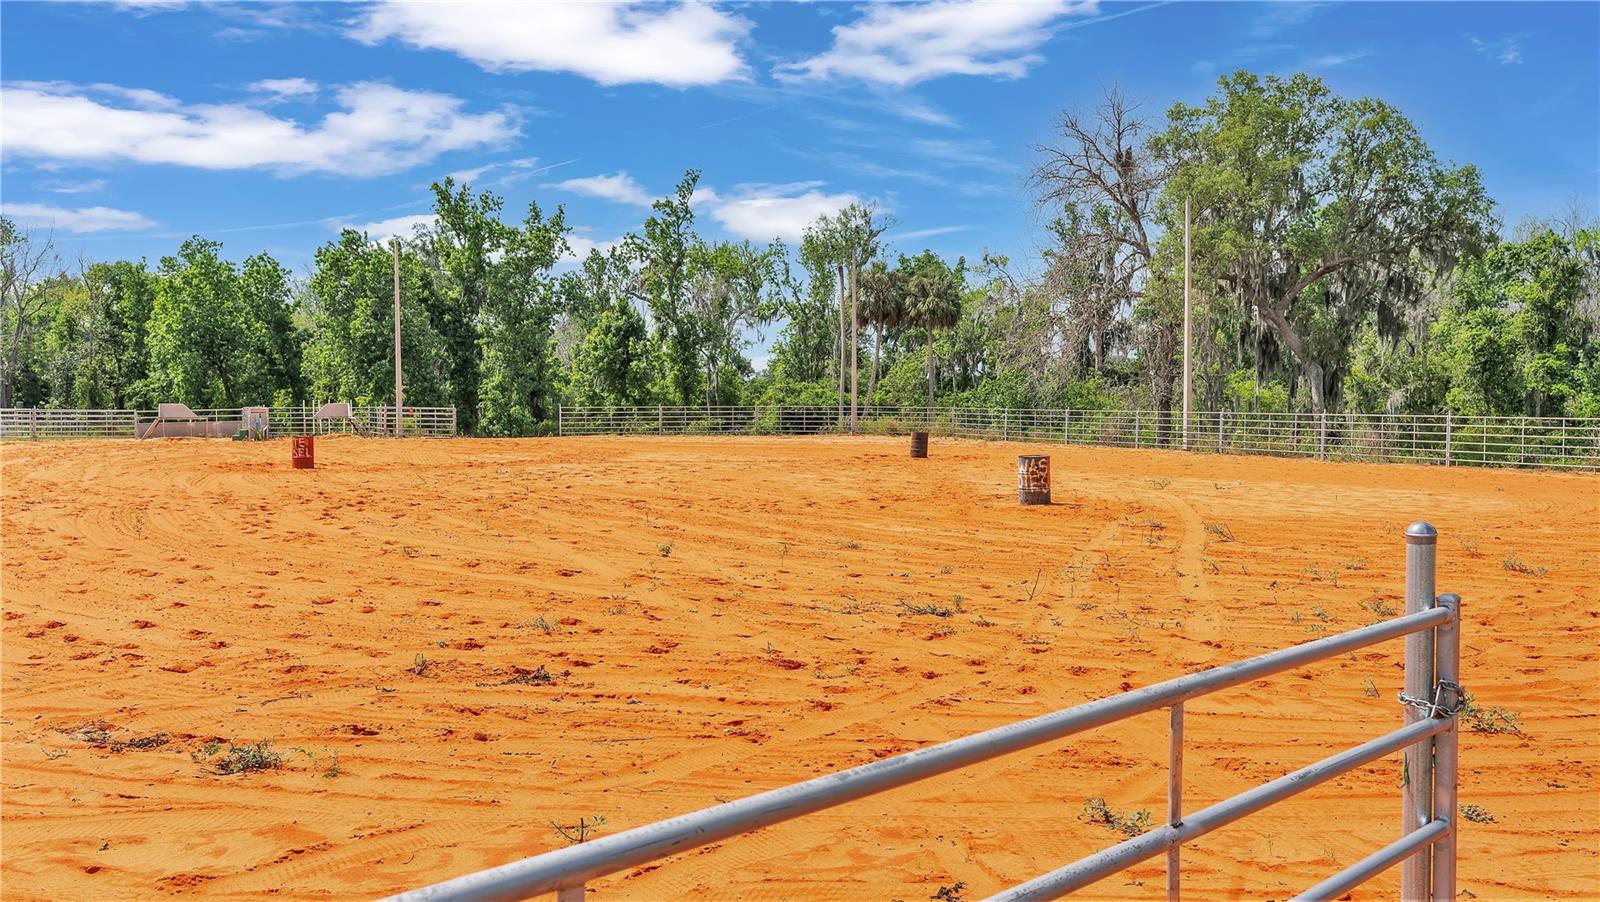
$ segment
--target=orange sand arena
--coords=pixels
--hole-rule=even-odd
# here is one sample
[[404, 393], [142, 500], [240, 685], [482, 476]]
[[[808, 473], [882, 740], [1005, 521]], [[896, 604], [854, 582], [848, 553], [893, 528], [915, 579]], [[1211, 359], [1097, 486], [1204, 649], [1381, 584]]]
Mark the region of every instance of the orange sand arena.
[[[3, 894], [10, 899], [129, 898], [184, 892], [220, 897], [362, 897], [419, 885], [564, 845], [553, 826], [603, 816], [602, 834], [1370, 622], [1402, 606], [1403, 526], [1420, 517], [1439, 526], [1439, 589], [1465, 596], [1464, 681], [1481, 706], [1519, 713], [1521, 733], [1463, 733], [1461, 799], [1493, 819], [1462, 824], [1460, 885], [1477, 899], [1600, 897], [1600, 536], [1600, 477], [1572, 474], [1342, 464], [934, 439], [931, 460], [909, 461], [904, 439], [731, 438], [394, 441], [319, 438], [315, 471], [291, 470], [288, 445], [190, 440], [5, 444], [3, 454]], [[1164, 813], [1166, 722], [1160, 712], [723, 843], [592, 884], [593, 899], [925, 899], [959, 882], [969, 900], [1053, 868], [1122, 837], [1082, 817], [1086, 798], [1101, 796], [1116, 814]], [[1400, 641], [1188, 703], [1186, 773], [1191, 810], [1399, 726]], [[1284, 898], [1397, 836], [1400, 768], [1394, 757], [1184, 847], [1186, 898]], [[1053, 454], [1055, 505], [1022, 509], [1014, 497], [1017, 454]], [[217, 747], [263, 740], [282, 756], [281, 770], [217, 774]], [[1096, 885], [1088, 898], [1161, 898], [1160, 859]], [[1392, 870], [1354, 898], [1392, 899], [1399, 881]]]

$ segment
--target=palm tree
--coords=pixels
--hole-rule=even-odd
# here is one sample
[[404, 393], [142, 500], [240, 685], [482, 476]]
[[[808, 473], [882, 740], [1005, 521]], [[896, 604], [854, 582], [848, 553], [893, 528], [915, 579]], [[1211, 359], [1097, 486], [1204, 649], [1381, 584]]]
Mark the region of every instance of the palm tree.
[[935, 329], [947, 329], [959, 323], [961, 313], [960, 286], [955, 274], [945, 267], [922, 271], [910, 279], [905, 321], [926, 331], [927, 345], [928, 407], [934, 406], [935, 387], [933, 335]]
[[857, 312], [858, 324], [874, 326], [873, 354], [865, 403], [868, 407], [872, 405], [879, 373], [883, 329], [899, 325], [905, 313], [905, 273], [899, 269], [891, 270], [880, 260], [874, 262], [860, 274], [859, 287], [863, 297]]

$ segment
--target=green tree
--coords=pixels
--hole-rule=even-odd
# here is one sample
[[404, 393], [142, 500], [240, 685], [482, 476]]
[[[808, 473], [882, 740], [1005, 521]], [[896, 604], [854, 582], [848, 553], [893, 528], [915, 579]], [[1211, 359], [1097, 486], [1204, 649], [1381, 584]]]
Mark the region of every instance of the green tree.
[[271, 401], [274, 405], [287, 406], [304, 403], [307, 399], [301, 368], [303, 336], [294, 323], [295, 304], [289, 271], [269, 255], [262, 253], [246, 259], [239, 276], [239, 288], [242, 300], [253, 323], [256, 342], [254, 352], [261, 364], [258, 374], [260, 381], [250, 397], [262, 402]]
[[575, 403], [586, 405], [617, 406], [640, 405], [651, 401], [652, 367], [652, 344], [643, 318], [626, 298], [617, 298], [611, 307], [600, 314], [574, 354], [572, 385]]
[[883, 260], [875, 260], [858, 275], [858, 289], [861, 299], [856, 308], [857, 324], [873, 326], [873, 348], [866, 396], [866, 402], [869, 406], [874, 403], [880, 370], [880, 362], [884, 331], [899, 326], [905, 314], [908, 286], [907, 274], [899, 268], [890, 269]]
[[506, 233], [504, 256], [494, 267], [494, 289], [485, 308], [483, 338], [485, 361], [483, 426], [491, 433], [505, 435], [529, 434], [553, 417], [556, 398], [556, 376], [559, 371], [554, 349], [554, 329], [561, 302], [559, 281], [550, 274], [557, 261], [568, 252], [564, 209], [559, 207], [546, 219], [536, 202], [531, 204], [522, 228]]
[[[359, 405], [394, 404], [393, 327], [393, 250], [370, 241], [367, 236], [346, 228], [340, 236], [317, 250], [307, 294], [313, 334], [305, 350], [305, 370], [310, 398], [317, 401], [345, 400]], [[433, 325], [429, 295], [436, 282], [422, 257], [408, 249], [401, 256], [402, 310], [401, 316], [404, 389], [408, 405], [435, 406], [451, 402], [447, 382], [450, 360]]]
[[691, 202], [699, 177], [698, 170], [689, 170], [679, 182], [673, 194], [652, 204], [652, 214], [644, 223], [643, 236], [628, 236], [627, 247], [640, 268], [637, 290], [650, 312], [656, 339], [664, 350], [666, 369], [665, 380], [672, 398], [682, 406], [692, 405], [702, 388], [699, 323], [689, 303], [689, 284], [691, 277], [691, 255], [697, 242], [693, 228], [694, 218]]
[[183, 243], [177, 255], [162, 258], [149, 326], [150, 378], [156, 397], [200, 407], [233, 407], [270, 400], [253, 394], [262, 384], [261, 325], [254, 319], [241, 291], [239, 275], [234, 266], [220, 258], [221, 243], [194, 236]]
[[498, 279], [495, 262], [504, 252], [511, 230], [498, 219], [504, 201], [489, 191], [473, 196], [469, 185], [457, 186], [452, 177], [433, 184], [435, 229], [421, 238], [422, 247], [437, 278], [437, 288], [427, 294], [434, 328], [441, 338], [448, 362], [448, 387], [462, 430], [476, 433], [481, 412], [484, 347], [482, 339], [482, 318]]
[[1374, 313], [1386, 333], [1402, 319], [1397, 312], [1421, 298], [1433, 274], [1481, 247], [1492, 224], [1491, 207], [1475, 167], [1440, 164], [1410, 121], [1382, 100], [1337, 98], [1319, 79], [1301, 73], [1286, 79], [1241, 71], [1219, 80], [1219, 91], [1199, 107], [1177, 104], [1169, 111], [1169, 127], [1156, 143], [1160, 155], [1176, 167], [1163, 206], [1169, 233], [1181, 214], [1181, 198], [1191, 198], [1218, 285], [1237, 294], [1303, 367], [1314, 410], [1334, 403], [1360, 322]]
[[929, 408], [934, 406], [936, 381], [935, 375], [934, 332], [956, 326], [962, 314], [961, 297], [962, 287], [961, 266], [952, 269], [929, 250], [915, 257], [908, 260], [902, 258], [900, 267], [909, 271], [905, 318], [906, 323], [924, 330], [926, 337], [926, 371]]

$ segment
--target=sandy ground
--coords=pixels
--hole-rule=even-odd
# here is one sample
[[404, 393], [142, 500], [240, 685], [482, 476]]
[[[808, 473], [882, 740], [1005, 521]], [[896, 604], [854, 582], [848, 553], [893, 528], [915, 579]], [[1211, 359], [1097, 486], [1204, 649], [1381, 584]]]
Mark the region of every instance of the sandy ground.
[[[1461, 799], [1494, 819], [1462, 825], [1461, 898], [1600, 898], [1600, 596], [1600, 478], [1588, 475], [1361, 465], [935, 440], [932, 460], [907, 460], [903, 439], [624, 439], [388, 441], [319, 438], [316, 471], [291, 471], [288, 445], [188, 440], [3, 445], [2, 893], [13, 899], [130, 898], [185, 892], [215, 896], [362, 897], [419, 885], [566, 844], [553, 827], [603, 816], [602, 834], [1360, 625], [1402, 606], [1403, 526], [1428, 518], [1441, 530], [1439, 589], [1465, 595], [1464, 680], [1480, 706], [1519, 713], [1521, 733], [1464, 733]], [[1118, 816], [1165, 811], [1165, 713], [1152, 714], [595, 882], [593, 898], [926, 899], [959, 882], [972, 900], [1122, 838], [1082, 815], [1087, 798], [1101, 796]], [[1191, 811], [1399, 725], [1400, 642], [1189, 703], [1186, 774]], [[1284, 898], [1397, 836], [1400, 768], [1394, 757], [1204, 838], [1184, 850], [1186, 898]], [[1017, 453], [1053, 454], [1056, 505], [1019, 509], [1014, 496]], [[1162, 898], [1159, 859], [1093, 887], [1088, 898]], [[265, 741], [283, 757], [281, 770], [234, 775], [215, 772], [228, 744]], [[1354, 898], [1393, 899], [1399, 878], [1391, 871]]]

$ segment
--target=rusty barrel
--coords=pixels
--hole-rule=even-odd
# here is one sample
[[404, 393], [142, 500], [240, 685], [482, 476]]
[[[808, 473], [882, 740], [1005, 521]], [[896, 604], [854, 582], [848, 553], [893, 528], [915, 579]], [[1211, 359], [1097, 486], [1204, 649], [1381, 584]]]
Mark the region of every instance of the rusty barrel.
[[1047, 505], [1051, 503], [1050, 457], [1046, 455], [1023, 455], [1018, 457], [1018, 496], [1020, 505]]
[[314, 437], [309, 436], [295, 436], [291, 438], [291, 459], [293, 468], [300, 469], [314, 468], [315, 464], [314, 449]]
[[925, 431], [914, 431], [911, 433], [910, 450], [910, 456], [913, 458], [928, 458], [928, 440], [929, 434]]

